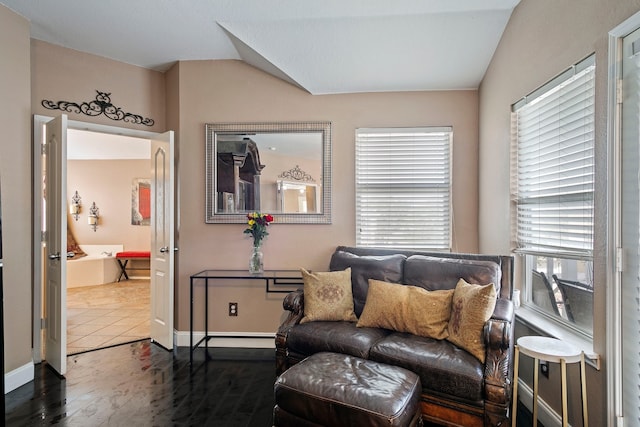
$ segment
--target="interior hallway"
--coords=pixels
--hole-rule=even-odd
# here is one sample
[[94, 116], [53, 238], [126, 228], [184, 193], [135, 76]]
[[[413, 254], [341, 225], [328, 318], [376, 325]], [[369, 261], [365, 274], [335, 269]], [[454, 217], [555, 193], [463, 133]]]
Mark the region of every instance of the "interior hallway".
[[103, 285], [67, 288], [67, 354], [70, 355], [142, 339], [150, 337], [150, 279], [132, 279]]

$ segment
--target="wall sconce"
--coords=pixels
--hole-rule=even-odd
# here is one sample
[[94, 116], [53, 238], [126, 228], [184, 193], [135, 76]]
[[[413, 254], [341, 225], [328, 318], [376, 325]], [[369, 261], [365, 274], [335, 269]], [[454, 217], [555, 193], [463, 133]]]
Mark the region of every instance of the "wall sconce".
[[93, 203], [89, 210], [88, 220], [88, 224], [92, 227], [94, 232], [96, 231], [98, 224], [99, 214], [99, 210], [94, 201]]
[[79, 195], [77, 190], [76, 190], [74, 195], [71, 199], [70, 210], [71, 215], [75, 218], [76, 222], [78, 220], [81, 209], [81, 198]]

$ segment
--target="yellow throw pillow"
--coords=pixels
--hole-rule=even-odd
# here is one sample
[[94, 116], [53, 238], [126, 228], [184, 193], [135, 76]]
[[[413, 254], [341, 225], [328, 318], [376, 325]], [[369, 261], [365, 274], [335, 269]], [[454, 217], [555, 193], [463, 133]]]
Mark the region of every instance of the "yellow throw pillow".
[[496, 300], [496, 292], [494, 284], [480, 285], [470, 284], [460, 278], [454, 291], [451, 316], [448, 325], [449, 341], [467, 351], [484, 363], [485, 359], [485, 349], [483, 333], [485, 323], [491, 316], [495, 308]]
[[311, 273], [304, 269], [301, 270], [304, 286], [304, 316], [299, 323], [304, 323], [312, 321], [347, 321], [356, 322], [357, 318], [354, 312], [354, 307], [351, 283], [351, 271], [349, 267], [348, 269], [342, 271], [326, 272], [317, 272]]
[[369, 287], [363, 311], [357, 323], [357, 327], [377, 327], [437, 339], [445, 339], [448, 335], [447, 330], [451, 309], [453, 290], [428, 291], [419, 287], [390, 283], [377, 280], [369, 279]]

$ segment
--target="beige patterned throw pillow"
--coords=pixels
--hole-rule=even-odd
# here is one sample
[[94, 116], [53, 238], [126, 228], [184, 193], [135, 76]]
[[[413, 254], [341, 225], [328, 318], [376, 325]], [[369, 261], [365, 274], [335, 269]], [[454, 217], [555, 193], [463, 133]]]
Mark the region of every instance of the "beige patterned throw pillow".
[[460, 279], [454, 291], [451, 315], [448, 326], [449, 337], [446, 339], [467, 351], [484, 363], [485, 359], [485, 349], [483, 333], [485, 323], [491, 316], [495, 308], [496, 300], [496, 292], [494, 284], [480, 285], [469, 284], [465, 280]]
[[312, 321], [349, 321], [354, 322], [358, 320], [354, 312], [354, 307], [351, 283], [351, 268], [342, 271], [326, 272], [317, 272], [311, 273], [304, 269], [301, 269], [304, 285], [304, 316], [300, 323], [304, 323]]
[[423, 288], [369, 279], [369, 286], [365, 304], [357, 325], [359, 327], [377, 327], [437, 339], [444, 339], [448, 337], [447, 328], [451, 311], [451, 304], [454, 290], [448, 290], [428, 291]]

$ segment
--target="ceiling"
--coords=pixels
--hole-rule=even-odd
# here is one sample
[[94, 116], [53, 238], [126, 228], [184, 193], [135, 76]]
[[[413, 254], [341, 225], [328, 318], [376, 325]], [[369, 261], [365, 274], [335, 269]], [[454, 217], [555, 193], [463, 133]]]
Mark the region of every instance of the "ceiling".
[[313, 94], [404, 91], [476, 89], [480, 83], [513, 10], [521, 0], [165, 0], [110, 0], [101, 2], [82, 0], [0, 0], [3, 4], [29, 20], [33, 38], [69, 48], [164, 72], [174, 63], [181, 60], [239, 59], [291, 83]]

